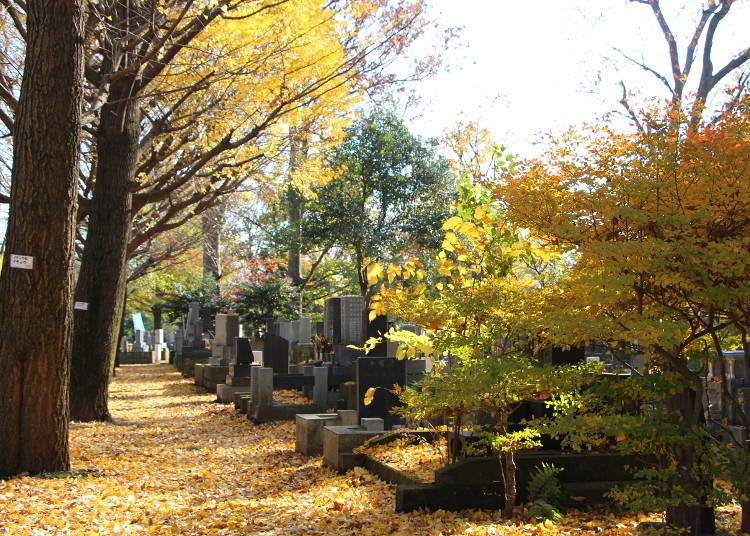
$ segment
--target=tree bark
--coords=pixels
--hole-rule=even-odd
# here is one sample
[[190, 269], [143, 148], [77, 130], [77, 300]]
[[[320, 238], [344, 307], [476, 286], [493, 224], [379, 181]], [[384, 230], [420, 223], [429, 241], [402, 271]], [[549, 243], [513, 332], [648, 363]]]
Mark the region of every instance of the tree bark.
[[203, 240], [203, 276], [205, 281], [211, 281], [215, 283], [215, 294], [217, 298], [220, 292], [219, 283], [221, 276], [221, 258], [220, 254], [221, 240], [221, 235], [224, 225], [225, 204], [220, 204], [207, 210], [201, 215], [201, 219]]
[[301, 265], [300, 261], [301, 247], [300, 240], [302, 207], [303, 201], [302, 197], [294, 186], [290, 185], [287, 192], [287, 199], [288, 209], [287, 214], [290, 233], [289, 239], [288, 262], [287, 271], [292, 284], [298, 287], [303, 286], [306, 282], [301, 273]]
[[[666, 518], [667, 524], [683, 530], [685, 534], [695, 535], [706, 534], [713, 534], [715, 530], [715, 514], [713, 508], [705, 506], [705, 488], [707, 484], [705, 480], [695, 476], [693, 472], [694, 465], [699, 462], [699, 456], [691, 442], [677, 447], [678, 467], [673, 481], [673, 485], [680, 488], [696, 500], [696, 504], [683, 504], [667, 507]], [[681, 392], [669, 397], [666, 403], [667, 409], [673, 413], [681, 425], [690, 428], [699, 425], [704, 425], [702, 399], [702, 393], [690, 386], [686, 386]]]
[[132, 220], [132, 196], [131, 187], [137, 163], [140, 113], [137, 100], [129, 95], [134, 79], [127, 77], [112, 83], [108, 100], [102, 110], [98, 132], [98, 160], [96, 182], [91, 203], [87, 233], [75, 295], [77, 300], [90, 303], [88, 310], [77, 311], [74, 333], [70, 391], [71, 419], [79, 421], [107, 421], [111, 419], [108, 408], [108, 387], [117, 345], [118, 329], [125, 288], [127, 251]]
[[[29, 0], [27, 4], [27, 44], [25, 65], [15, 126], [10, 213], [5, 245], [7, 254], [0, 275], [0, 455], [0, 474], [8, 475], [22, 472], [63, 471], [69, 469], [67, 400], [72, 316], [73, 259], [77, 204], [77, 172], [82, 96], [84, 10], [81, 0]], [[10, 254], [33, 256], [33, 266], [30, 270], [11, 267]]]
[[301, 253], [301, 236], [302, 214], [304, 203], [304, 199], [294, 184], [294, 174], [301, 166], [308, 153], [308, 144], [304, 134], [298, 129], [291, 128], [289, 135], [289, 171], [287, 193], [287, 212], [290, 235], [289, 240], [288, 263], [287, 271], [292, 284], [298, 287], [302, 287], [307, 283], [307, 279], [302, 277], [300, 257]]

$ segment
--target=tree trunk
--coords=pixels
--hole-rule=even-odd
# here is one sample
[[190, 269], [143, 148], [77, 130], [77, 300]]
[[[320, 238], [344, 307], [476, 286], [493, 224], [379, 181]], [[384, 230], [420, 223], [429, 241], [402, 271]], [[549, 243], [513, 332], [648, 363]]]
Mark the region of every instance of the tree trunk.
[[740, 531], [745, 533], [750, 534], [750, 500], [746, 500], [740, 502], [741, 508], [741, 522]]
[[[7, 475], [22, 472], [63, 471], [69, 469], [67, 394], [68, 390], [72, 311], [73, 262], [77, 204], [77, 170], [82, 97], [83, 42], [83, 7], [80, 0], [28, 0], [27, 5], [27, 41], [25, 65], [14, 131], [14, 147], [10, 211], [5, 245], [7, 254], [0, 273], [0, 452], [0, 474]], [[13, 268], [10, 254], [33, 256], [32, 269]]]
[[[517, 488], [516, 475], [517, 471], [514, 454], [512, 450], [499, 452], [499, 458], [503, 480], [504, 492], [504, 505], [502, 515], [506, 520], [511, 518], [517, 497]], [[508, 414], [501, 413], [497, 416], [496, 423], [497, 430], [500, 435], [508, 435]]]
[[290, 232], [288, 258], [288, 274], [293, 285], [300, 287], [305, 285], [306, 281], [301, 274], [301, 264], [300, 260], [301, 250], [301, 236], [302, 214], [304, 199], [294, 183], [294, 174], [300, 167], [308, 152], [308, 144], [305, 135], [297, 129], [291, 128], [289, 135], [289, 171], [287, 193], [287, 213]]
[[503, 470], [505, 476], [504, 480], [505, 488], [505, 502], [503, 510], [503, 516], [506, 520], [511, 518], [517, 497], [516, 469], [516, 465], [513, 451], [507, 451], [501, 454]]
[[[666, 521], [668, 525], [681, 529], [687, 534], [693, 535], [706, 534], [713, 534], [715, 530], [715, 517], [713, 508], [705, 506], [705, 493], [706, 481], [695, 475], [693, 471], [695, 464], [699, 462], [699, 454], [691, 443], [687, 442], [677, 448], [678, 466], [677, 473], [673, 481], [673, 485], [680, 488], [695, 500], [695, 504], [684, 504], [668, 507], [666, 514]], [[704, 424], [701, 400], [703, 395], [688, 385], [679, 393], [667, 398], [667, 409], [675, 414], [681, 425], [689, 428]]]
[[152, 307], [153, 323], [153, 330], [162, 329], [162, 309], [160, 305], [156, 305]]
[[111, 369], [117, 346], [118, 324], [121, 317], [126, 277], [126, 250], [131, 229], [132, 196], [131, 187], [136, 167], [140, 127], [138, 102], [130, 96], [130, 89], [134, 81], [128, 77], [112, 83], [108, 100], [102, 110], [98, 132], [98, 160], [96, 182], [90, 207], [88, 228], [76, 291], [76, 300], [90, 303], [87, 311], [78, 311], [75, 324], [71, 374], [71, 419], [81, 421], [110, 421], [107, 398]]
[[300, 240], [302, 207], [303, 199], [295, 187], [290, 185], [287, 192], [287, 196], [288, 210], [287, 214], [290, 234], [289, 240], [288, 261], [288, 266], [287, 271], [292, 284], [299, 287], [305, 284], [305, 280], [301, 275], [301, 265], [300, 261], [301, 247]]
[[225, 208], [224, 204], [220, 204], [205, 211], [201, 216], [203, 243], [203, 276], [205, 281], [213, 281], [215, 284], [215, 295], [218, 299], [219, 293], [219, 283], [221, 276], [221, 258], [220, 254], [221, 236], [224, 224], [224, 218]]

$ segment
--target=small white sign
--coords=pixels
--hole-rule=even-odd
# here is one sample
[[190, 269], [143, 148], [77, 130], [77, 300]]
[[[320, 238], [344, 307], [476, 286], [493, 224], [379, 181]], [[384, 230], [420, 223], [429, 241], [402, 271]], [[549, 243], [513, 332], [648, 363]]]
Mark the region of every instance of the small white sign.
[[29, 256], [10, 254], [10, 268], [17, 268], [26, 269], [30, 270], [33, 269], [34, 256]]
[[89, 306], [90, 305], [86, 302], [74, 302], [74, 309], [79, 310], [88, 310]]

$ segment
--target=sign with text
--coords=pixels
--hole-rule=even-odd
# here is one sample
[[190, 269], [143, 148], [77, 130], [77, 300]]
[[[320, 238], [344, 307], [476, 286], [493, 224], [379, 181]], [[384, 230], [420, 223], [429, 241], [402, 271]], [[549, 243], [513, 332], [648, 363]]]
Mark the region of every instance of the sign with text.
[[79, 310], [88, 310], [89, 304], [86, 302], [78, 302], [78, 301], [74, 303], [74, 309]]
[[13, 268], [27, 269], [29, 270], [33, 269], [33, 265], [34, 257], [30, 256], [11, 254], [10, 257], [10, 267]]

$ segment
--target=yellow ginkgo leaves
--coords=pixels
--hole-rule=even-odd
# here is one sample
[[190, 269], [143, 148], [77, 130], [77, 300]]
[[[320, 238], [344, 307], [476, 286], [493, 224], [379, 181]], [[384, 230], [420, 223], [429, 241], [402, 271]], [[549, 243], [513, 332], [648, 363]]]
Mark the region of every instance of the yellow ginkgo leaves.
[[[216, 405], [212, 394], [202, 392], [168, 365], [121, 366], [111, 388], [114, 423], [72, 423], [70, 431], [72, 467], [97, 471], [86, 477], [41, 479], [28, 476], [0, 481], [0, 534], [18, 536], [108, 535], [137, 536], [154, 535], [239, 536], [262, 534], [349, 536], [356, 534], [397, 534], [428, 535], [450, 534], [524, 536], [540, 534], [538, 527], [520, 520], [501, 520], [497, 511], [425, 512], [396, 515], [394, 488], [358, 466], [342, 476], [321, 465], [321, 458], [294, 453], [294, 422], [254, 425], [230, 406]], [[589, 511], [568, 513], [557, 525], [558, 534], [625, 536], [632, 534], [639, 517]], [[426, 445], [420, 450], [396, 445], [388, 459], [401, 458], [398, 467], [427, 477], [439, 464], [439, 456]], [[739, 507], [722, 507], [718, 517], [721, 530], [736, 534]]]
[[371, 387], [366, 390], [363, 401], [363, 405], [367, 406], [371, 405], [374, 399], [376, 392], [377, 387]]

